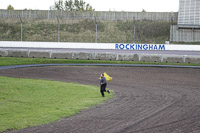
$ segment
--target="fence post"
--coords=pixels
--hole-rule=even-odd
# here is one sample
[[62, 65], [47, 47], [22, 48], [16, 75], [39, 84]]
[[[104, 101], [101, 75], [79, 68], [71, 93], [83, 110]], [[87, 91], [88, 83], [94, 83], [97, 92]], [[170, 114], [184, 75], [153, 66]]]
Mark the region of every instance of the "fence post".
[[7, 18], [11, 17], [11, 10], [9, 8], [9, 17]]
[[21, 11], [21, 15], [23, 18], [24, 14], [23, 10], [21, 10]]
[[60, 24], [58, 16], [57, 15], [58, 27], [58, 42], [60, 42]]
[[48, 20], [49, 18], [50, 15], [49, 14], [49, 9], [48, 12]]
[[135, 17], [133, 17], [134, 28], [133, 29], [133, 43], [135, 43]]
[[171, 31], [172, 29], [171, 35], [172, 33], [171, 38], [172, 43], [173, 42], [173, 38], [174, 34], [173, 35], [174, 30], [173, 25], [173, 19], [174, 15], [173, 17], [173, 11], [171, 15], [171, 21], [172, 27]]
[[76, 11], [73, 11], [74, 18], [73, 18], [75, 21], [75, 15], [76, 17], [75, 12]]
[[96, 16], [94, 16], [95, 20], [96, 28], [96, 43], [98, 43], [97, 38], [98, 40], [98, 27], [96, 19]]
[[19, 15], [21, 26], [21, 41], [23, 41], [23, 24], [21, 16]]

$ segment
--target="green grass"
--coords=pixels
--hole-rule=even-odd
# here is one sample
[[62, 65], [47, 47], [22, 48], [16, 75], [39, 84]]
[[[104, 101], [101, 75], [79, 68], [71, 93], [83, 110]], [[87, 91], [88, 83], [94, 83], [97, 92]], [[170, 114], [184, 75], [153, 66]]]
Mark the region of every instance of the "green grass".
[[175, 65], [192, 66], [200, 66], [200, 64], [196, 63], [175, 63], [153, 62], [147, 62], [129, 61], [116, 61], [98, 60], [79, 60], [61, 59], [53, 59], [35, 58], [24, 58], [6, 57], [0, 57], [0, 66], [18, 65], [35, 64], [63, 64], [68, 63], [72, 64], [77, 63], [87, 63], [108, 64], [145, 64], [162, 65]]
[[114, 95], [112, 94], [108, 95], [104, 98], [102, 98], [99, 91], [99, 87], [95, 86], [84, 85], [73, 83], [69, 83], [54, 81], [43, 80], [31, 79], [11, 78], [7, 77], [0, 77], [0, 132], [6, 130], [21, 129], [27, 127], [44, 124], [46, 123], [53, 122], [62, 118], [63, 117], [67, 117], [75, 114], [80, 112], [81, 110], [97, 104], [101, 103], [105, 100], [109, 99]]

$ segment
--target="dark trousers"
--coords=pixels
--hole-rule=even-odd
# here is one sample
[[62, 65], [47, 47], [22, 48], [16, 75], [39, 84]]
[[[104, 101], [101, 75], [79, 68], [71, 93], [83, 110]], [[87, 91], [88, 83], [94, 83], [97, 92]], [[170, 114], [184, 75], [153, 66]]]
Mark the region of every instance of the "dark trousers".
[[107, 84], [102, 84], [100, 87], [100, 91], [102, 96], [104, 97], [104, 92], [106, 92], [106, 88]]

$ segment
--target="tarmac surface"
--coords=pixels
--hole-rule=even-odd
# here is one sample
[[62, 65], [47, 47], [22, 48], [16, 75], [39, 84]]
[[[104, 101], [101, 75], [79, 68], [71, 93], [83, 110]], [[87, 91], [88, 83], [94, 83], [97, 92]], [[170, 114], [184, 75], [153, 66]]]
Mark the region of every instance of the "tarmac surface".
[[63, 118], [58, 121], [44, 125], [22, 129], [23, 130], [11, 131], [7, 131], [13, 133], [88, 133], [162, 133], [199, 133], [200, 131], [200, 69], [188, 68], [165, 68], [143, 67], [105, 67], [97, 66], [99, 67], [79, 66], [48, 66], [44, 67], [33, 67], [12, 69], [0, 70], [0, 75], [5, 76], [25, 78], [30, 78], [54, 80], [68, 82], [76, 82], [86, 84], [98, 85], [98, 78], [100, 73], [106, 72], [113, 77], [113, 81], [108, 83], [108, 87], [114, 91], [115, 97], [111, 100], [107, 101], [103, 104], [81, 111], [81, 113], [68, 118]]
[[126, 53], [143, 54], [162, 54], [179, 55], [200, 55], [200, 51], [152, 51], [154, 50], [150, 51], [141, 51], [133, 50], [135, 51], [131, 50], [106, 50], [98, 49], [100, 50], [96, 49], [65, 49], [61, 48], [63, 49], [55, 48], [12, 48], [0, 47], [0, 49], [5, 50], [3, 49], [10, 50], [32, 50], [41, 51], [45, 50], [59, 52], [64, 52], [62, 51], [69, 52], [91, 52], [106, 53], [104, 52], [113, 53]]

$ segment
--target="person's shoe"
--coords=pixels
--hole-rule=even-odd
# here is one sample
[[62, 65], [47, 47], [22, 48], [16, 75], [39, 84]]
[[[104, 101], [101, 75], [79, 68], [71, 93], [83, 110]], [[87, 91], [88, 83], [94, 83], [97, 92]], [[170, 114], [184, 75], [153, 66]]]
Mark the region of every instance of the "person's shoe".
[[108, 90], [107, 91], [110, 95], [110, 91]]

